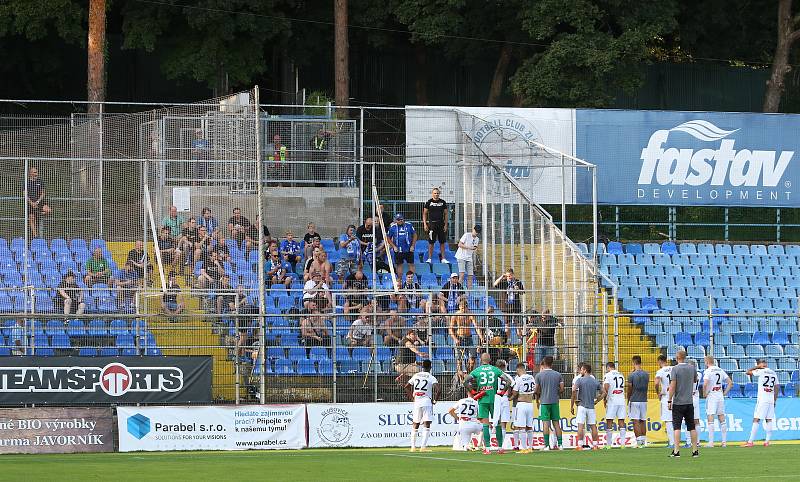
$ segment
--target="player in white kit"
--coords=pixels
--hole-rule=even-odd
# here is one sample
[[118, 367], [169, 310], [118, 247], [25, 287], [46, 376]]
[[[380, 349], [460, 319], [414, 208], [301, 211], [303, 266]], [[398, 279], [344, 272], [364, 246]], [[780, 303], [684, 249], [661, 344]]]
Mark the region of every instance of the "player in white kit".
[[419, 450], [422, 452], [428, 452], [427, 444], [430, 433], [430, 428], [433, 417], [433, 407], [439, 395], [439, 387], [438, 380], [430, 373], [432, 364], [430, 360], [427, 359], [422, 362], [422, 371], [413, 375], [405, 385], [405, 389], [413, 398], [412, 419], [413, 427], [411, 435], [411, 452], [416, 451], [416, 443], [417, 435], [420, 424], [424, 424], [425, 428], [422, 431], [422, 439]]
[[758, 428], [759, 421], [763, 420], [763, 426], [766, 433], [764, 445], [765, 447], [769, 446], [773, 428], [772, 423], [775, 417], [775, 405], [777, 401], [779, 390], [776, 373], [767, 366], [766, 360], [758, 358], [756, 367], [747, 370], [747, 375], [757, 377], [758, 392], [751, 433], [748, 442], [743, 445], [746, 447], [752, 447]]
[[659, 369], [656, 374], [654, 380], [656, 392], [658, 394], [661, 406], [661, 420], [666, 430], [670, 448], [674, 447], [674, 433], [672, 425], [672, 412], [668, 405], [668, 391], [671, 381], [671, 368], [665, 355], [659, 355], [658, 360]]
[[450, 415], [457, 420], [458, 426], [458, 430], [454, 439], [453, 450], [462, 451], [472, 450], [476, 448], [472, 446], [472, 439], [474, 435], [479, 440], [483, 426], [477, 419], [478, 409], [478, 403], [472, 398], [468, 396], [458, 401], [454, 406], [449, 409]]
[[605, 449], [609, 449], [613, 446], [612, 439], [612, 429], [615, 418], [618, 424], [619, 437], [619, 444], [620, 448], [625, 448], [626, 432], [626, 427], [625, 420], [626, 416], [625, 397], [625, 388], [626, 378], [617, 370], [613, 362], [607, 362], [606, 367], [607, 372], [603, 380], [604, 402], [606, 409], [606, 442]]
[[706, 412], [708, 424], [708, 442], [707, 447], [711, 448], [714, 447], [714, 441], [715, 425], [714, 416], [718, 417], [721, 433], [722, 440], [721, 447], [727, 447], [727, 421], [725, 407], [725, 399], [732, 386], [732, 381], [727, 373], [715, 364], [715, 360], [713, 356], [705, 356], [705, 362], [706, 368], [704, 373], [703, 384], [703, 389], [706, 399]]
[[[703, 373], [698, 368], [697, 362], [693, 359], [688, 360], [690, 367], [694, 368], [697, 374], [696, 379], [692, 393], [692, 402], [695, 426], [699, 428], [700, 426], [700, 392], [702, 388]], [[690, 441], [687, 435], [687, 439], [684, 448], [690, 448]]]
[[533, 405], [533, 401], [535, 390], [535, 379], [532, 375], [528, 374], [524, 363], [518, 363], [512, 393], [512, 398], [515, 403], [515, 409], [513, 426], [520, 451], [518, 453], [523, 454], [532, 452], [533, 444], [533, 423], [535, 419]]
[[[498, 389], [495, 395], [494, 408], [492, 415], [491, 422], [492, 431], [494, 434], [499, 426], [501, 430], [506, 430], [506, 426], [512, 419], [511, 407], [509, 401], [512, 387], [508, 383], [505, 378], [501, 378], [498, 385]], [[500, 359], [496, 361], [495, 366], [505, 373], [508, 365], [505, 360]]]

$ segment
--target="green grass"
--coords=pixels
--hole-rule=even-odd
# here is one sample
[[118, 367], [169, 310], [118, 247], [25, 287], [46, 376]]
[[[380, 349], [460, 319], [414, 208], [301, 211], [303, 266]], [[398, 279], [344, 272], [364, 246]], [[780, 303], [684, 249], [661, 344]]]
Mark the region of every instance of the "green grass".
[[250, 481], [273, 480], [279, 481], [378, 480], [384, 481], [421, 480], [473, 481], [496, 480], [615, 480], [745, 480], [752, 479], [799, 480], [800, 476], [796, 463], [798, 445], [774, 445], [768, 448], [756, 447], [749, 449], [738, 447], [703, 449], [699, 459], [691, 459], [690, 452], [684, 448], [681, 459], [669, 459], [665, 448], [632, 449], [591, 452], [553, 452], [522, 455], [513, 453], [487, 456], [477, 453], [454, 452], [438, 447], [431, 453], [410, 453], [405, 449], [313, 449], [296, 451], [129, 453], [49, 455], [0, 455], [1, 480], [18, 481], [41, 480], [97, 480], [124, 481], [131, 480]]

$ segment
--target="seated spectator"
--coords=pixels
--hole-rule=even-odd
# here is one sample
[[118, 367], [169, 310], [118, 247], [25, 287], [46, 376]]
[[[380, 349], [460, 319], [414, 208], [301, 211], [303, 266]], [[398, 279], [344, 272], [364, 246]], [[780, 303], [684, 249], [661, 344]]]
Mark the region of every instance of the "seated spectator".
[[395, 380], [400, 384], [404, 384], [411, 376], [420, 370], [416, 362], [417, 357], [425, 358], [429, 358], [429, 353], [422, 350], [423, 344], [417, 336], [416, 330], [408, 329], [404, 337], [400, 342], [395, 359], [395, 369], [399, 375]]
[[249, 220], [241, 214], [241, 209], [237, 207], [234, 208], [231, 216], [228, 221], [228, 234], [230, 238], [234, 239], [239, 247], [246, 238], [247, 230], [251, 224]]
[[221, 262], [230, 262], [230, 249], [228, 245], [225, 237], [219, 236], [215, 243], [213, 243], [212, 252], [215, 252]]
[[290, 274], [291, 266], [289, 262], [281, 259], [280, 255], [276, 252], [270, 254], [264, 265], [265, 273], [265, 281], [268, 286], [282, 284], [289, 290], [293, 281], [293, 278]]
[[201, 216], [198, 222], [198, 227], [204, 227], [209, 235], [214, 236], [218, 234], [219, 230], [219, 223], [216, 218], [212, 216], [212, 212], [210, 208], [204, 207], [201, 212]]
[[383, 336], [384, 345], [389, 346], [398, 346], [404, 335], [406, 328], [406, 322], [399, 316], [395, 310], [391, 310], [384, 321], [383, 326], [384, 335]]
[[137, 240], [133, 249], [128, 252], [126, 263], [130, 263], [133, 268], [137, 273], [140, 278], [144, 278], [145, 272], [145, 267], [150, 267], [147, 254], [144, 249], [144, 245], [141, 240]]
[[162, 262], [165, 267], [170, 266], [172, 271], [179, 271], [183, 274], [183, 266], [181, 263], [181, 252], [172, 236], [171, 236], [169, 227], [162, 227], [158, 241], [158, 248], [160, 252]]
[[475, 318], [468, 310], [467, 300], [462, 299], [459, 303], [457, 312], [450, 318], [449, 331], [449, 335], [458, 351], [460, 349], [462, 353], [467, 352], [469, 356], [474, 358], [477, 354], [476, 345], [473, 333], [473, 329], [477, 333], [481, 346], [485, 343], [484, 335]]
[[134, 307], [134, 296], [136, 291], [141, 285], [141, 279], [138, 273], [134, 268], [130, 261], [126, 261], [123, 269], [118, 273], [118, 277], [115, 282], [115, 286], [118, 291], [118, 299], [120, 304], [120, 308], [125, 309], [130, 309]]
[[307, 267], [314, 258], [314, 254], [313, 254], [315, 250], [322, 250], [321, 243], [321, 237], [315, 237], [311, 239], [310, 244], [306, 244], [304, 251], [305, 253], [305, 262], [304, 267]]
[[314, 301], [311, 301], [306, 304], [305, 315], [301, 318], [300, 327], [301, 332], [300, 343], [307, 347], [316, 346], [331, 347], [331, 337], [323, 318]]
[[449, 312], [451, 313], [457, 310], [461, 299], [466, 300], [466, 297], [464, 287], [459, 281], [459, 275], [456, 273], [452, 273], [449, 280], [444, 284], [438, 295], [438, 297], [441, 312]]
[[488, 351], [493, 360], [502, 359], [510, 359], [513, 353], [507, 348], [500, 348], [507, 344], [511, 334], [511, 327], [503, 323], [502, 319], [495, 315], [495, 311], [493, 307], [489, 306], [487, 310], [488, 317], [486, 321], [486, 330], [485, 337], [489, 347]]
[[27, 183], [27, 200], [29, 224], [31, 231], [31, 237], [35, 238], [40, 236], [39, 229], [39, 225], [42, 216], [50, 215], [52, 211], [46, 200], [46, 193], [43, 181], [38, 177], [38, 169], [32, 166], [29, 171], [29, 177]]
[[162, 308], [165, 313], [169, 315], [178, 315], [184, 311], [184, 304], [181, 299], [181, 288], [176, 279], [176, 273], [172, 271], [169, 272], [166, 290], [162, 297]]
[[182, 231], [185, 226], [186, 222], [184, 218], [178, 214], [177, 207], [172, 205], [169, 209], [169, 214], [163, 218], [161, 226], [169, 228], [171, 236], [176, 239], [180, 238]]
[[268, 246], [272, 238], [269, 230], [266, 225], [262, 225], [260, 216], [256, 216], [255, 223], [250, 225], [246, 230], [245, 235], [245, 251], [248, 253], [259, 246], [259, 239], [258, 226], [261, 225], [263, 234], [263, 245]]
[[83, 300], [83, 292], [78, 286], [76, 282], [76, 275], [72, 270], [68, 270], [61, 282], [58, 286], [56, 291], [57, 295], [57, 306], [60, 306], [62, 312], [66, 315], [76, 314], [77, 315], [83, 315], [85, 308], [85, 304]]
[[16, 356], [22, 356], [26, 354], [27, 339], [26, 332], [24, 325], [25, 321], [22, 319], [17, 319], [10, 331], [10, 335], [7, 342], [10, 347], [11, 355]]
[[315, 306], [324, 311], [333, 305], [329, 286], [323, 281], [321, 273], [317, 272], [313, 272], [310, 280], [305, 283], [303, 293], [303, 297], [304, 307], [308, 308], [309, 301], [315, 301]]
[[317, 272], [321, 274], [325, 282], [331, 284], [332, 282], [331, 276], [332, 266], [327, 260], [327, 253], [321, 248], [314, 250], [313, 258], [306, 263], [306, 268], [304, 271], [304, 280], [308, 280], [311, 274], [312, 273]]
[[350, 274], [345, 280], [344, 287], [347, 292], [345, 296], [344, 314], [348, 314], [353, 310], [359, 311], [368, 304], [368, 298], [366, 293], [369, 287], [369, 281], [363, 271], [363, 266], [359, 265], [358, 270], [354, 273]]
[[359, 264], [361, 252], [360, 242], [356, 236], [356, 227], [353, 225], [349, 225], [346, 232], [339, 237], [339, 249], [344, 249], [345, 253], [336, 264], [336, 272], [340, 280], [354, 272]]
[[294, 239], [293, 231], [286, 231], [286, 239], [281, 242], [279, 248], [280, 254], [291, 264], [293, 272], [295, 270], [298, 262], [300, 262], [300, 256], [301, 250], [300, 243]]
[[362, 346], [372, 346], [373, 331], [374, 323], [374, 316], [369, 308], [365, 308], [361, 310], [360, 315], [352, 324], [346, 337], [349, 347]]
[[498, 277], [493, 283], [493, 287], [500, 290], [496, 295], [500, 305], [500, 310], [506, 315], [506, 320], [509, 325], [514, 324], [514, 319], [522, 310], [522, 296], [524, 293], [524, 286], [521, 280], [516, 278], [513, 269], [509, 267], [502, 276]]
[[315, 231], [315, 223], [309, 222], [307, 226], [307, 233], [303, 236], [304, 244], [304, 258], [308, 260], [311, 256], [313, 249], [312, 245], [315, 239], [318, 240], [317, 246], [319, 246], [319, 241], [321, 240], [321, 236]]
[[413, 309], [419, 308], [423, 300], [421, 285], [416, 280], [416, 275], [412, 272], [407, 272], [404, 281], [400, 286], [401, 294], [393, 295], [401, 313], [408, 313], [410, 309], [415, 308]]
[[211, 287], [214, 293], [214, 304], [217, 314], [234, 313], [238, 312], [239, 308], [245, 301], [246, 297], [242, 288], [236, 289], [231, 285], [229, 276], [223, 273], [218, 281], [213, 283]]
[[200, 269], [200, 273], [197, 278], [197, 284], [199, 289], [205, 289], [209, 287], [213, 284], [219, 281], [221, 277], [225, 274], [224, 266], [219, 260], [216, 252], [212, 252], [210, 258], [205, 261]]
[[188, 221], [181, 231], [181, 235], [177, 243], [181, 251], [185, 253], [184, 264], [187, 265], [191, 265], [193, 261], [198, 259], [195, 255], [196, 250], [199, 251], [200, 233], [200, 229], [197, 224], [196, 218], [190, 217]]
[[86, 261], [86, 274], [84, 278], [84, 282], [87, 287], [91, 287], [96, 283], [103, 283], [108, 284], [111, 280], [111, 271], [109, 262], [104, 258], [102, 249], [98, 246], [93, 252], [91, 257]]
[[210, 257], [210, 253], [215, 245], [213, 235], [209, 233], [205, 226], [200, 226], [198, 229], [198, 240], [194, 245], [193, 262], [204, 261]]

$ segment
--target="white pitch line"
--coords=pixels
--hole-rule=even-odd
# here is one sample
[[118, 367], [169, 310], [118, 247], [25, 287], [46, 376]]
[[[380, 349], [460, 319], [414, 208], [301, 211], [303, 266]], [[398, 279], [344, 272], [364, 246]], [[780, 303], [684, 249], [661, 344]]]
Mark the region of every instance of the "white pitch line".
[[656, 478], [674, 480], [699, 480], [742, 479], [754, 479], [785, 478], [785, 474], [781, 476], [775, 475], [749, 476], [745, 477], [733, 476], [728, 476], [708, 478], [704, 477], [686, 477], [651, 474], [645, 474], [600, 470], [563, 467], [495, 461], [481, 460], [473, 460], [454, 458], [398, 454], [382, 454], [386, 456], [423, 459], [484, 464], [536, 468], [554, 470], [611, 475], [629, 476], [649, 478]]

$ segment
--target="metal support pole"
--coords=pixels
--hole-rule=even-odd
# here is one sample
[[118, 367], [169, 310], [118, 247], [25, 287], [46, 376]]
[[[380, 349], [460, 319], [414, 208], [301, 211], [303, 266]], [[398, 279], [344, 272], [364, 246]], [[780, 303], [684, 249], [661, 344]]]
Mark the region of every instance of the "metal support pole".
[[729, 241], [729, 208], [725, 207], [727, 208], [724, 208], [724, 239], [726, 242]]
[[[602, 328], [602, 352], [601, 354], [603, 367], [608, 361], [608, 317], [607, 315], [603, 317]], [[607, 304], [606, 297], [606, 293], [604, 290], [603, 295], [603, 302]], [[617, 312], [614, 310], [614, 314]]]
[[615, 206], [615, 240], [619, 240], [620, 238], [620, 211], [619, 206]]
[[[481, 213], [482, 217], [481, 225], [488, 228], [487, 209], [487, 190], [486, 175], [490, 168], [486, 166], [482, 166], [483, 173], [482, 178], [482, 195], [481, 199], [482, 207]], [[487, 251], [484, 247], [483, 252], [484, 257], [482, 265], [484, 292], [484, 313], [488, 313], [488, 308], [489, 284], [490, 282], [488, 274], [488, 260], [486, 255]], [[484, 316], [484, 320], [488, 323], [488, 316]]]
[[776, 208], [776, 242], [780, 243], [781, 239], [781, 210], [780, 208]]
[[360, 107], [360, 112], [359, 147], [359, 171], [360, 171], [358, 184], [359, 190], [359, 213], [360, 217], [359, 219], [363, 221], [364, 217], [364, 108]]
[[[142, 196], [143, 203], [142, 220], [142, 226], [143, 230], [142, 235], [143, 247], [146, 260], [149, 260], [148, 254], [148, 236], [147, 221], [146, 206], [144, 206], [144, 196]], [[142, 192], [144, 192], [148, 183], [149, 170], [148, 161], [144, 160], [140, 165], [142, 166], [141, 172], [142, 188]], [[149, 262], [143, 262], [143, 289], [147, 289], [149, 276]], [[157, 243], [156, 238], [152, 242]], [[139, 305], [137, 302], [137, 314]]]
[[332, 325], [332, 334], [331, 338], [332, 342], [332, 364], [333, 368], [332, 373], [332, 381], [333, 403], [337, 403], [337, 399], [338, 395], [337, 390], [337, 362], [338, 340], [338, 335], [337, 316], [333, 316]]
[[708, 311], [708, 324], [710, 340], [709, 345], [709, 355], [714, 356], [714, 344], [715, 334], [713, 318], [713, 300], [712, 296], [709, 296]]
[[[258, 254], [257, 265], [259, 286], [258, 295], [259, 318], [258, 319], [260, 347], [258, 361], [261, 367], [259, 381], [260, 389], [259, 403], [265, 403], [265, 388], [266, 370], [265, 363], [266, 339], [265, 335], [266, 325], [266, 319], [264, 257], [264, 235], [262, 227], [264, 223], [263, 196], [263, 172], [261, 146], [260, 97], [259, 87], [255, 85], [253, 90], [254, 100], [255, 136], [255, 153], [257, 186], [256, 191], [257, 195], [258, 231]], [[237, 388], [237, 399], [239, 394]]]
[[619, 327], [618, 320], [619, 316], [617, 310], [614, 310], [613, 317], [614, 341], [614, 362], [619, 363]]
[[530, 247], [529, 254], [531, 277], [531, 282], [530, 287], [533, 298], [532, 301], [532, 307], [539, 310], [539, 303], [536, 302], [536, 265], [535, 242], [535, 228], [534, 224], [535, 220], [533, 205], [529, 203], [529, 225]]
[[565, 237], [567, 232], [566, 227], [566, 195], [565, 191], [566, 187], [565, 170], [564, 155], [562, 154], [560, 155], [561, 169], [561, 230]]
[[[234, 355], [235, 383], [235, 404], [240, 405], [240, 389], [241, 383], [240, 379], [241, 375], [240, 368], [240, 364], [239, 349], [240, 349], [238, 335], [235, 345]], [[237, 313], [234, 320], [235, 328], [237, 334], [239, 333], [240, 321]], [[264, 348], [262, 344], [261, 347], [260, 352], [264, 352]], [[262, 363], [261, 368], [261, 372], [265, 371]]]
[[594, 265], [597, 266], [598, 229], [598, 225], [597, 188], [597, 178], [596, 167], [592, 169], [592, 205], [593, 227], [593, 256], [592, 260]]
[[99, 208], [97, 212], [99, 213], [98, 220], [99, 225], [98, 228], [98, 237], [103, 240], [104, 228], [103, 222], [104, 216], [104, 210], [103, 195], [104, 191], [103, 186], [104, 150], [103, 148], [104, 144], [104, 128], [103, 123], [104, 103], [101, 102], [99, 106], [99, 169], [97, 182], [99, 186]]

